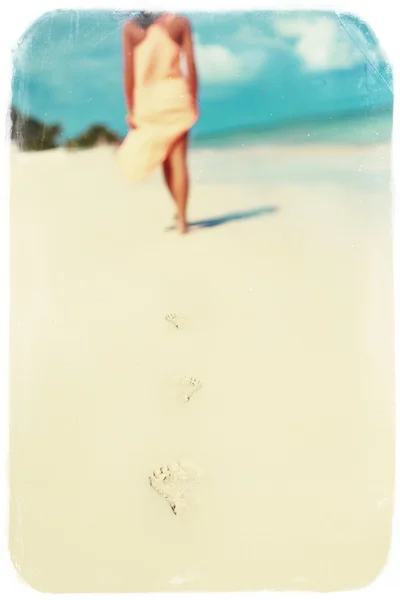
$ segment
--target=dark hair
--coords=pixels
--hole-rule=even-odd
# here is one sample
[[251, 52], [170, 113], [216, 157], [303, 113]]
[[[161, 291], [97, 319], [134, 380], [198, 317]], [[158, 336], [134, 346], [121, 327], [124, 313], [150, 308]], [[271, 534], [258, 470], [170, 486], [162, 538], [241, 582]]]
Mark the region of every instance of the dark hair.
[[158, 13], [145, 11], [141, 11], [136, 15], [135, 20], [139, 26], [145, 29], [152, 25], [162, 14], [163, 13]]

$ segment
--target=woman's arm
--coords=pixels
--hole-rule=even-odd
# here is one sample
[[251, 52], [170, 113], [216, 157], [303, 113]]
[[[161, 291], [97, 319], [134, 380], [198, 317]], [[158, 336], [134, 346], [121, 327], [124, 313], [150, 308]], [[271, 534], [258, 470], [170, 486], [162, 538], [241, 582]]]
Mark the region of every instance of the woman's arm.
[[198, 91], [198, 81], [197, 70], [196, 66], [192, 33], [190, 22], [185, 18], [184, 24], [182, 46], [186, 56], [187, 66], [187, 75], [189, 86], [195, 100], [197, 101]]
[[124, 25], [123, 32], [123, 53], [124, 75], [124, 91], [126, 104], [129, 116], [133, 111], [134, 70], [133, 67], [133, 44], [131, 26], [129, 22]]

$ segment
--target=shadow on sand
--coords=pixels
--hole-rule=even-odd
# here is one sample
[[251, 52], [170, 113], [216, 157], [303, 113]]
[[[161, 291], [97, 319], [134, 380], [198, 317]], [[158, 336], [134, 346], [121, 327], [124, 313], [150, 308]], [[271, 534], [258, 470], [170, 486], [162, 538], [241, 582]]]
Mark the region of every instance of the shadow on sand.
[[188, 224], [190, 228], [208, 228], [217, 227], [231, 222], [248, 220], [276, 213], [280, 209], [275, 206], [267, 206], [249, 210], [231, 213], [217, 217], [213, 217], [206, 219], [196, 221], [192, 221]]

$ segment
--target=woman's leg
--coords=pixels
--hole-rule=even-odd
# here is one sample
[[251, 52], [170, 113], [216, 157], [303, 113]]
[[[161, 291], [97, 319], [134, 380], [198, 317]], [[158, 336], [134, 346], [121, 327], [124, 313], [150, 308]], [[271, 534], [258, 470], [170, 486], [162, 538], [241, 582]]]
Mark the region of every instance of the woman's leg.
[[162, 165], [163, 169], [163, 173], [165, 182], [174, 201], [175, 203], [175, 199], [173, 197], [173, 195], [171, 183], [171, 170], [169, 161], [167, 156], [167, 158]]
[[189, 178], [187, 166], [187, 157], [188, 135], [186, 132], [173, 146], [163, 166], [165, 180], [177, 207], [177, 225], [180, 233], [187, 233], [187, 220], [186, 215], [189, 186]]
[[[168, 158], [164, 161], [164, 162], [162, 166], [163, 168], [163, 173], [165, 182], [169, 191], [174, 202], [175, 207], [176, 207], [176, 203], [175, 199], [173, 195], [171, 179], [171, 171], [170, 164]], [[177, 218], [177, 211], [175, 211], [174, 219], [176, 220]]]

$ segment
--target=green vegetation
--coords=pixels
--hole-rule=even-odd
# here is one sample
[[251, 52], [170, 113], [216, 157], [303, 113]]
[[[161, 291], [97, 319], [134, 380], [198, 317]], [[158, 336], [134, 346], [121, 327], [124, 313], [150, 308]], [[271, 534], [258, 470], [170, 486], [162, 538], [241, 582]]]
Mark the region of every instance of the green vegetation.
[[70, 139], [66, 142], [65, 146], [70, 149], [74, 149], [91, 148], [100, 144], [111, 145], [117, 145], [121, 142], [121, 138], [116, 133], [104, 126], [100, 125], [94, 125], [86, 131], [76, 138]]
[[11, 140], [15, 142], [22, 151], [39, 151], [52, 149], [63, 146], [69, 149], [87, 149], [101, 144], [110, 145], [119, 145], [122, 140], [115, 132], [102, 125], [94, 125], [77, 137], [68, 139], [65, 143], [59, 140], [63, 128], [59, 124], [47, 125], [34, 118], [22, 114], [13, 106], [10, 111], [11, 121]]
[[33, 118], [23, 115], [16, 109], [12, 107], [10, 112], [11, 120], [11, 140], [15, 141], [20, 149], [24, 151], [39, 151], [52, 149], [58, 147], [57, 138], [61, 135], [62, 129], [60, 125], [47, 125]]

